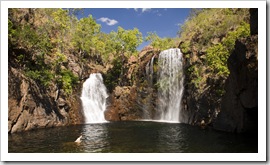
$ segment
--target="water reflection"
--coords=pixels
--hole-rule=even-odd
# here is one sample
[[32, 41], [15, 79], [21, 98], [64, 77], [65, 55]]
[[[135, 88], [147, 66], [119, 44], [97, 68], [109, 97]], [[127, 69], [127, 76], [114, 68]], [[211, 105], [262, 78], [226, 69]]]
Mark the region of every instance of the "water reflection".
[[182, 131], [181, 127], [176, 126], [176, 124], [170, 124], [174, 126], [167, 127], [165, 126], [160, 129], [159, 128], [158, 135], [159, 133], [158, 144], [159, 148], [163, 150], [161, 152], [169, 153], [167, 152], [185, 152], [187, 148], [187, 140], [185, 132]]
[[65, 152], [81, 152], [81, 150], [73, 143], [76, 139], [82, 130], [82, 126], [71, 126], [69, 127], [62, 127], [52, 128], [42, 129], [30, 131], [19, 133], [9, 134], [8, 139], [8, 151], [10, 152], [23, 153], [38, 153]]
[[80, 144], [84, 152], [104, 152], [105, 149], [108, 148], [109, 144], [108, 139], [108, 133], [106, 124], [95, 124], [93, 125], [84, 125], [82, 131], [82, 141]]
[[[108, 153], [112, 152], [123, 153], [177, 153], [181, 152], [190, 153], [203, 153], [216, 152], [225, 153], [240, 152], [244, 153], [251, 152], [258, 152], [257, 136], [224, 133], [211, 130], [203, 130], [197, 127], [176, 123], [141, 122], [116, 122], [97, 124], [92, 124], [43, 129], [21, 133], [10, 134], [8, 140], [8, 151], [12, 153], [78, 153], [103, 152]], [[82, 134], [81, 144], [73, 142]]]

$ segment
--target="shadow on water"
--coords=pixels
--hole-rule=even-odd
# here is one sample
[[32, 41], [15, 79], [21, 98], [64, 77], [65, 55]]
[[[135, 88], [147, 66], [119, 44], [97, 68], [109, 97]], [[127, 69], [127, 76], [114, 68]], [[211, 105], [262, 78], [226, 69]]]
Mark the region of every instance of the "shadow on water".
[[[257, 135], [239, 134], [233, 134], [214, 131], [210, 129], [201, 129], [201, 128], [183, 124], [175, 123], [169, 123], [137, 121], [138, 122], [115, 122], [95, 124], [79, 125], [75, 126], [51, 128], [12, 134], [9, 135], [9, 153], [72, 153], [95, 152], [108, 153], [112, 152], [121, 153], [241, 153], [258, 152], [258, 142]], [[81, 143], [77, 143], [73, 142], [82, 134]]]

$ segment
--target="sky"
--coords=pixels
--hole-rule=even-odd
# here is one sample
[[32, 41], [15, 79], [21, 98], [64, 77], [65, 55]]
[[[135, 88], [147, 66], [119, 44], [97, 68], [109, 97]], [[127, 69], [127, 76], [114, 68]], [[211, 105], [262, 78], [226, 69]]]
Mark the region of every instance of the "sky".
[[[187, 18], [189, 14], [191, 9], [183, 8], [89, 8], [83, 10], [83, 14], [79, 14], [78, 18], [86, 17], [91, 14], [94, 18], [98, 24], [102, 25], [101, 31], [107, 33], [112, 31], [117, 31], [118, 26], [120, 26], [126, 30], [136, 28], [142, 33], [144, 37], [147, 36], [147, 32], [156, 32], [159, 37], [176, 37], [178, 32], [180, 28], [180, 25], [184, 23]], [[136, 49], [140, 50], [144, 47], [150, 43], [145, 42]]]

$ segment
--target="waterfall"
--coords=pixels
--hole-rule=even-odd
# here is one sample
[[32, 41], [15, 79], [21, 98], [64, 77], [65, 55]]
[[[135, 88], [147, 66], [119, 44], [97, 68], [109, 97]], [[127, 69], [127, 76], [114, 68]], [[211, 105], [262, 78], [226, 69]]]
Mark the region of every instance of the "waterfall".
[[82, 92], [81, 98], [83, 107], [83, 110], [85, 118], [85, 123], [95, 123], [106, 122], [105, 118], [104, 117], [104, 112], [106, 109], [106, 99], [108, 96], [105, 85], [103, 83], [103, 79], [101, 74], [99, 73], [92, 73], [94, 74], [90, 74], [89, 78], [84, 82]]
[[148, 62], [145, 69], [146, 71], [147, 79], [150, 87], [151, 86], [152, 88], [153, 82], [153, 73], [154, 73], [153, 69], [153, 65], [155, 56], [154, 56], [150, 59], [152, 60]]
[[151, 58], [151, 59], [147, 64], [145, 68], [146, 73], [147, 87], [144, 91], [145, 92], [142, 97], [144, 101], [143, 102], [142, 106], [143, 112], [143, 119], [151, 120], [153, 117], [153, 113], [152, 109], [154, 108], [153, 103], [153, 80], [154, 72], [153, 67], [155, 55]]
[[184, 78], [182, 66], [182, 54], [180, 50], [181, 49], [176, 48], [174, 49], [169, 49], [161, 52], [159, 55], [158, 64], [159, 62], [158, 83], [159, 87], [158, 92], [158, 98], [159, 102], [158, 104], [158, 108], [160, 115], [160, 120], [170, 121], [177, 122], [181, 122], [180, 116], [181, 108], [181, 100], [183, 92], [184, 87], [183, 86], [183, 82]]

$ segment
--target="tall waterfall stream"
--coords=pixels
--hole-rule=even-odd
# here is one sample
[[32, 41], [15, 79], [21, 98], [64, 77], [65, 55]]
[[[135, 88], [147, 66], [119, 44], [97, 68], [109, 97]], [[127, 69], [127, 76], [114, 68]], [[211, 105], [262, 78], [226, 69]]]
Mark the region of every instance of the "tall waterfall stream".
[[105, 118], [104, 117], [104, 112], [106, 109], [106, 99], [108, 96], [105, 85], [104, 86], [102, 75], [99, 73], [94, 73], [89, 76], [89, 77], [84, 83], [81, 97], [83, 108], [84, 115], [85, 119], [85, 123], [97, 123], [106, 122]]
[[184, 87], [183, 86], [183, 79], [184, 79], [182, 67], [182, 54], [179, 49], [175, 48], [177, 49], [171, 49], [163, 51], [160, 53], [158, 61], [160, 66], [160, 69], [158, 75], [158, 86], [159, 84], [158, 96], [159, 100], [158, 109], [161, 113], [160, 120], [171, 121], [179, 122], [181, 121], [180, 117], [181, 109], [181, 100], [183, 92]]
[[[159, 54], [158, 63], [158, 68], [159, 66], [157, 77], [158, 95], [158, 99], [157, 108], [158, 112], [155, 116], [155, 120], [163, 121], [168, 122], [181, 122], [181, 101], [184, 89], [183, 85], [184, 77], [183, 73], [182, 54], [179, 48], [173, 48], [175, 49], [170, 49], [163, 51]], [[153, 82], [153, 76], [154, 56], [146, 67], [146, 72], [148, 79], [149, 85], [152, 86]]]

